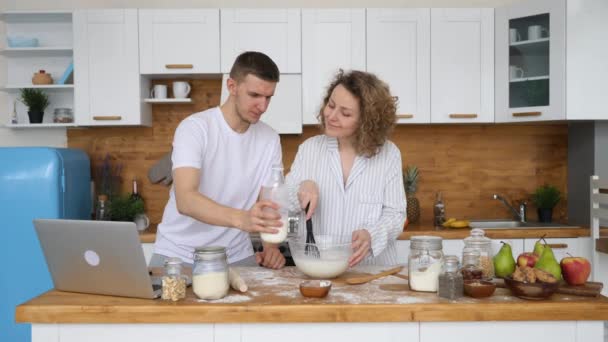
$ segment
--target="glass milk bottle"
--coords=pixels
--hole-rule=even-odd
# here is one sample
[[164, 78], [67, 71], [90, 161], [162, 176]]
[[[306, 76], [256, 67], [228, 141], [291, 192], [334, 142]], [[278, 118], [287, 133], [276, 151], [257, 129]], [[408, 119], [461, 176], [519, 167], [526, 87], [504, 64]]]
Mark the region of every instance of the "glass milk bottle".
[[[270, 200], [279, 205], [278, 211], [281, 216], [280, 220], [282, 223], [281, 227], [273, 227], [280, 231], [277, 233], [260, 233], [260, 237], [264, 242], [273, 243], [280, 243], [284, 241], [288, 234], [289, 225], [288, 204], [288, 192], [284, 183], [283, 168], [281, 165], [273, 165], [272, 167], [270, 184], [268, 184], [262, 188], [261, 198], [264, 200]], [[263, 210], [273, 210], [268, 207]]]

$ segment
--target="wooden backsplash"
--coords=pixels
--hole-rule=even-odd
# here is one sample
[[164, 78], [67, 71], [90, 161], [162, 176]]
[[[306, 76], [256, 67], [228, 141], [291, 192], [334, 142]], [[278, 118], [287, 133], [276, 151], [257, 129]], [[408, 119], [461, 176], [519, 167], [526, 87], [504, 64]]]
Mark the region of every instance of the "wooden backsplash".
[[[450, 125], [401, 125], [396, 128], [391, 139], [400, 148], [404, 166], [410, 164], [417, 165], [420, 170], [420, 183], [417, 195], [421, 204], [423, 221], [428, 222], [432, 220], [432, 207], [436, 191], [443, 191], [447, 215], [465, 218], [506, 218], [512, 216], [505, 206], [491, 198], [492, 193], [498, 193], [513, 201], [528, 198], [536, 187], [545, 183], [554, 184], [562, 191], [564, 199], [553, 214], [560, 219], [566, 219], [567, 163], [568, 128], [566, 123], [550, 124]], [[170, 191], [167, 186], [150, 183], [147, 178], [148, 168], [170, 150], [174, 131], [181, 120], [191, 114], [219, 104], [221, 80], [191, 80], [193, 104], [185, 105], [153, 105], [153, 127], [129, 127], [68, 129], [68, 146], [85, 150], [89, 154], [94, 169], [108, 153], [113, 163], [122, 163], [122, 191], [130, 192], [132, 178], [137, 177], [141, 194], [146, 202], [146, 209], [152, 222], [159, 223]], [[296, 154], [298, 145], [307, 138], [320, 133], [317, 127], [305, 127], [302, 135], [282, 135], [284, 167], [289, 168]], [[529, 218], [536, 220], [534, 208], [530, 205]], [[170, 84], [170, 80], [156, 82]]]

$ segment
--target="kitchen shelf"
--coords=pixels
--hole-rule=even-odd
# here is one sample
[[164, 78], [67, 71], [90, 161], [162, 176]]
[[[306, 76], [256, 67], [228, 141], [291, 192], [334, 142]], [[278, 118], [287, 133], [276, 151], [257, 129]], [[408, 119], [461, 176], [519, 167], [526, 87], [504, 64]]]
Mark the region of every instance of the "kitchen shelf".
[[12, 124], [8, 123], [10, 124], [5, 124], [5, 127], [9, 128], [13, 128], [17, 129], [22, 128], [57, 128], [74, 127], [78, 126], [74, 123], [47, 123], [33, 124], [29, 123], [19, 124]]
[[514, 42], [509, 45], [511, 46], [523, 46], [536, 44], [543, 43], [548, 43], [550, 39], [549, 37], [545, 37], [547, 38], [543, 38], [534, 40], [526, 40]]
[[3, 16], [20, 15], [68, 15], [72, 15], [72, 11], [60, 10], [8, 10], [10, 11], [5, 11], [1, 13]]
[[550, 43], [549, 38], [541, 38], [543, 39], [533, 40], [521, 41], [510, 44], [510, 48], [518, 50], [522, 55], [527, 56], [544, 55], [548, 55], [549, 51], [549, 47]]
[[548, 80], [549, 78], [548, 74], [547, 76], [528, 77], [522, 78], [511, 79], [510, 82], [511, 83], [524, 82], [529, 81], [544, 80]]
[[45, 54], [72, 54], [74, 49], [70, 46], [48, 46], [46, 47], [8, 47], [0, 50], [1, 53], [5, 55], [22, 55]]
[[190, 98], [183, 98], [175, 99], [177, 98], [159, 99], [147, 98], [143, 101], [147, 103], [158, 104], [186, 104], [193, 103], [192, 99]]
[[60, 84], [40, 85], [25, 84], [23, 85], [8, 85], [4, 87], [4, 89], [9, 90], [18, 90], [23, 88], [27, 88], [48, 89], [73, 89], [75, 85], [71, 84]]

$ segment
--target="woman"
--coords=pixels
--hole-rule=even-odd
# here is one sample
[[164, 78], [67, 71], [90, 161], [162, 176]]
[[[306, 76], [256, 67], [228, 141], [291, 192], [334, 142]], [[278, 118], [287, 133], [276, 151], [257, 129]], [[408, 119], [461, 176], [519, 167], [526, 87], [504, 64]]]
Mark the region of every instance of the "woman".
[[393, 265], [398, 263], [395, 242], [402, 229], [406, 216], [406, 202], [403, 184], [401, 155], [399, 149], [387, 139], [396, 122], [396, 105], [387, 85], [372, 74], [359, 71], [344, 72], [340, 70], [328, 89], [318, 116], [323, 134], [307, 139], [300, 147], [286, 180], [291, 189], [299, 189], [291, 194], [292, 206], [309, 207], [307, 217], [312, 219], [315, 234], [330, 235], [351, 235], [353, 252], [348, 264], [352, 267], [360, 263], [367, 264]]

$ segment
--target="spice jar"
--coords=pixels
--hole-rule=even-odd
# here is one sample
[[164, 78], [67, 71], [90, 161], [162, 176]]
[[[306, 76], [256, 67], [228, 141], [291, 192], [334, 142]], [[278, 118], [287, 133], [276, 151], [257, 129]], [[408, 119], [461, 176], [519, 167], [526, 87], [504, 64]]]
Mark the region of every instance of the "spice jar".
[[182, 274], [182, 260], [177, 257], [170, 257], [165, 262], [164, 274], [162, 278], [162, 292], [161, 299], [166, 300], [176, 301], [185, 298], [186, 293], [186, 282], [187, 284], [186, 276]]
[[478, 280], [483, 278], [483, 272], [479, 264], [480, 258], [480, 254], [478, 250], [470, 248], [463, 248], [463, 259], [461, 271], [462, 276], [464, 280], [478, 279]]
[[459, 298], [463, 296], [463, 286], [464, 286], [462, 274], [458, 270], [458, 257], [450, 255], [445, 257], [445, 266], [444, 271], [440, 274], [438, 279], [439, 283], [438, 296], [444, 298], [452, 300]]
[[472, 229], [470, 236], [464, 239], [465, 248], [468, 248], [472, 250], [477, 250], [479, 253], [479, 266], [482, 268], [483, 278], [489, 279], [494, 277], [494, 268], [492, 259], [493, 253], [492, 255], [491, 239], [485, 237], [485, 232], [481, 229]]
[[436, 292], [438, 287], [438, 277], [441, 272], [443, 266], [444, 260], [442, 249], [442, 238], [435, 236], [413, 236], [410, 241], [410, 253], [408, 258], [409, 284], [411, 290], [427, 292]]
[[229, 287], [228, 270], [226, 251], [224, 247], [213, 246], [196, 248], [194, 255], [193, 276], [193, 292], [200, 298], [210, 300], [224, 298], [228, 292]]

